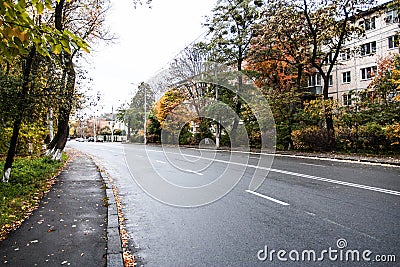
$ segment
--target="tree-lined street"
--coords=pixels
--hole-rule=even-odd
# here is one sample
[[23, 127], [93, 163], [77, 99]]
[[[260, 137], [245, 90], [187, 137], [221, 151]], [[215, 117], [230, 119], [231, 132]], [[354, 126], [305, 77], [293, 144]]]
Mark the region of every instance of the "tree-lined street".
[[[97, 144], [70, 142], [69, 146], [82, 150], [95, 156], [103, 165], [114, 179], [122, 197], [127, 228], [136, 255], [142, 258], [143, 263], [149, 266], [186, 266], [190, 265], [227, 266], [282, 265], [290, 264], [294, 266], [303, 265], [324, 266], [353, 265], [342, 261], [329, 261], [327, 254], [324, 262], [281, 262], [275, 257], [271, 263], [269, 257], [264, 263], [258, 259], [257, 253], [266, 246], [271, 250], [314, 250], [318, 253], [327, 248], [337, 249], [337, 240], [344, 238], [348, 245], [346, 249], [371, 250], [373, 257], [379, 254], [399, 256], [399, 223], [400, 172], [398, 167], [394, 167], [336, 161], [307, 160], [290, 157], [275, 156], [272, 168], [262, 186], [253, 193], [247, 191], [252, 173], [252, 168], [248, 168], [243, 178], [231, 192], [221, 199], [208, 205], [197, 208], [178, 208], [163, 204], [155, 200], [140, 189], [131, 175], [147, 177], [158, 175], [155, 170], [175, 178], [177, 183], [189, 179], [204, 181], [228, 165], [229, 152], [218, 152], [214, 163], [205, 171], [206, 175], [184, 172], [173, 167], [166, 161], [160, 146], [147, 146], [147, 154], [144, 145]], [[183, 149], [167, 148], [166, 153], [172, 161], [182, 153], [188, 156], [200, 157], [199, 151], [192, 149]], [[232, 153], [231, 163], [242, 162], [243, 153]], [[249, 165], [256, 165], [258, 156], [255, 154], [250, 157]], [[189, 161], [183, 164], [189, 170], [193, 166]], [[128, 162], [132, 161], [129, 170], [124, 158], [124, 153]], [[312, 179], [303, 176], [312, 175]], [[205, 157], [200, 160], [210, 161]], [[155, 163], [152, 168], [150, 161]]]
[[[0, 245], [3, 251], [2, 263], [12, 266], [53, 264], [106, 266], [259, 266], [270, 265], [315, 266], [391, 266], [400, 261], [400, 0], [205, 0], [201, 1], [175, 0], [160, 2], [149, 0], [55, 0], [5, 0], [0, 2]], [[195, 23], [204, 30], [198, 37], [188, 40], [199, 33]], [[71, 254], [70, 260], [64, 259], [64, 254]]]

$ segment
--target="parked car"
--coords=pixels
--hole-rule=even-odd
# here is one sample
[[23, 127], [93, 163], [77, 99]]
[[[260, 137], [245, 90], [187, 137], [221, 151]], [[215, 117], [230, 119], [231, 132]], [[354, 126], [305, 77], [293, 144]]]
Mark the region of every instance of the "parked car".
[[94, 137], [90, 137], [86, 140], [89, 142], [94, 142], [94, 140], [95, 142]]
[[76, 138], [75, 140], [79, 142], [84, 142], [85, 141], [84, 138]]

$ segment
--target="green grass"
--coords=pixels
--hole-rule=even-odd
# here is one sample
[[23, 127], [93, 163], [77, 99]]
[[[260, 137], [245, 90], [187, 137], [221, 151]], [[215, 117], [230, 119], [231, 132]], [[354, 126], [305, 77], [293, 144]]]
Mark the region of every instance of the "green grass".
[[[51, 160], [47, 157], [37, 158], [17, 158], [13, 165], [9, 183], [4, 183], [0, 182], [0, 240], [4, 239], [8, 232], [18, 227], [27, 216], [35, 209], [44, 193], [49, 190], [52, 184], [51, 179], [63, 166], [68, 157], [64, 154], [61, 162]], [[3, 170], [4, 165], [4, 161], [0, 161], [0, 170]]]

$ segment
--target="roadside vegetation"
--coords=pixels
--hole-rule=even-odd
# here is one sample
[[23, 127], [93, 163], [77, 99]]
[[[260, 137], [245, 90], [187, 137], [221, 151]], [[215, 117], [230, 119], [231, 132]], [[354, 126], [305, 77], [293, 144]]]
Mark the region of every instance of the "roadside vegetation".
[[[332, 1], [306, 0], [302, 1], [288, 0], [257, 1], [249, 0], [219, 0], [204, 24], [208, 30], [207, 41], [199, 41], [185, 48], [170, 64], [168, 70], [149, 82], [152, 86], [141, 84], [129, 105], [120, 109], [118, 118], [132, 129], [129, 135], [131, 142], [143, 142], [144, 132], [148, 143], [158, 143], [161, 139], [161, 131], [166, 132], [164, 121], [174, 108], [183, 103], [191, 103], [193, 111], [201, 109], [201, 97], [219, 100], [233, 109], [238, 116], [226, 130], [214, 120], [200, 117], [191, 121], [180, 130], [179, 143], [183, 145], [197, 145], [205, 138], [218, 139], [219, 146], [229, 146], [239, 123], [244, 125], [249, 137], [250, 147], [261, 148], [261, 132], [255, 116], [239, 95], [212, 84], [206, 85], [190, 82], [205, 69], [204, 62], [217, 62], [242, 72], [258, 86], [267, 100], [275, 120], [276, 140], [276, 149], [315, 152], [329, 152], [400, 155], [400, 58], [398, 53], [393, 53], [384, 58], [376, 57], [377, 71], [371, 74], [371, 83], [367, 89], [348, 92], [346, 100], [329, 94], [330, 78], [344, 51], [355, 58], [360, 54], [357, 47], [350, 50], [344, 45], [350, 41], [366, 37], [365, 29], [355, 22], [364, 15], [358, 7], [376, 7], [376, 2], [369, 0]], [[308, 80], [318, 74], [321, 79], [321, 93], [313, 92]], [[398, 10], [400, 5], [397, 0], [381, 8]], [[236, 80], [237, 92], [245, 89], [240, 76]], [[156, 102], [154, 95], [163, 95]], [[145, 131], [143, 124], [145, 116], [147, 120]], [[145, 102], [147, 111], [144, 116]]]
[[[24, 220], [29, 217], [33, 210], [37, 208], [42, 197], [50, 188], [55, 181], [55, 177], [61, 170], [68, 158], [64, 153], [61, 161], [52, 160], [48, 157], [32, 157], [16, 158], [12, 174], [8, 183], [0, 183], [0, 240], [3, 240], [9, 232], [19, 227]], [[4, 159], [0, 163], [0, 167], [4, 167]]]

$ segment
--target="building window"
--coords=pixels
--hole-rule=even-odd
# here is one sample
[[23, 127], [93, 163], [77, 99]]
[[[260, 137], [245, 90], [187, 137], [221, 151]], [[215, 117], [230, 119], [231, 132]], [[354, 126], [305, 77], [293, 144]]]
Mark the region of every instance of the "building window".
[[331, 75], [330, 74], [328, 84], [329, 86], [333, 86], [333, 76]]
[[376, 28], [375, 19], [375, 17], [371, 17], [373, 18], [367, 18], [359, 22], [359, 26], [365, 30], [366, 31], [371, 30]]
[[361, 76], [362, 80], [366, 80], [370, 79], [375, 76], [377, 69], [376, 65], [371, 67], [363, 68], [361, 70]]
[[398, 35], [395, 35], [388, 37], [388, 45], [389, 49], [391, 49], [399, 47], [399, 42]]
[[398, 23], [399, 22], [399, 18], [397, 10], [389, 10], [391, 11], [387, 11], [386, 14], [385, 22], [388, 24], [394, 23]]
[[375, 41], [361, 45], [360, 50], [360, 55], [362, 56], [371, 55], [376, 53], [376, 41]]
[[319, 73], [309, 76], [308, 85], [309, 87], [320, 86], [322, 85], [322, 78], [320, 74]]
[[344, 61], [346, 60], [350, 60], [351, 58], [351, 53], [350, 48], [346, 48], [348, 49], [344, 49], [341, 53], [340, 55], [342, 60]]
[[343, 105], [348, 106], [352, 105], [352, 98], [351, 94], [343, 94]]
[[310, 76], [309, 77], [308, 82], [308, 86], [312, 94], [321, 94], [322, 92], [322, 78], [320, 74], [318, 73], [315, 74]]
[[333, 57], [332, 53], [329, 53], [323, 61], [323, 65], [330, 65], [328, 64], [332, 63], [333, 59]]
[[342, 81], [345, 85], [345, 83], [350, 83], [351, 81], [351, 72], [349, 71], [347, 72], [343, 72], [342, 75]]

